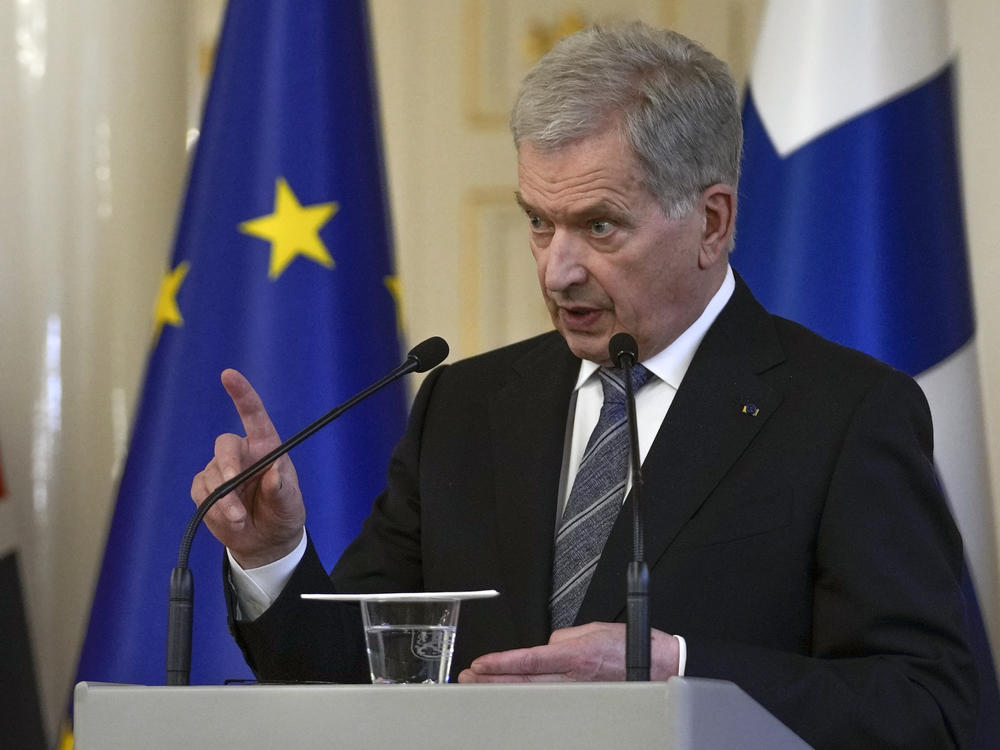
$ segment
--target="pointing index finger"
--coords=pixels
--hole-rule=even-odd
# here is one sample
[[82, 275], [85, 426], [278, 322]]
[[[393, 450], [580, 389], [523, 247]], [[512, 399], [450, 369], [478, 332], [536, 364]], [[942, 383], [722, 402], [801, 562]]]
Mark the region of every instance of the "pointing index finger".
[[221, 376], [222, 384], [233, 402], [242, 422], [248, 439], [276, 443], [280, 441], [278, 434], [259, 396], [246, 378], [239, 372], [233, 369], [225, 369]]

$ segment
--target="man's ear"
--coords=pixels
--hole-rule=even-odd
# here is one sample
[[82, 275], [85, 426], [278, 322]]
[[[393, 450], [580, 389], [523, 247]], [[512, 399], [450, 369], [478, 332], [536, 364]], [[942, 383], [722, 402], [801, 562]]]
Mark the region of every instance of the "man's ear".
[[735, 227], [736, 207], [735, 194], [732, 186], [723, 183], [719, 183], [708, 187], [702, 193], [698, 203], [703, 215], [701, 250], [699, 256], [699, 266], [704, 269], [712, 267], [722, 258], [728, 256]]

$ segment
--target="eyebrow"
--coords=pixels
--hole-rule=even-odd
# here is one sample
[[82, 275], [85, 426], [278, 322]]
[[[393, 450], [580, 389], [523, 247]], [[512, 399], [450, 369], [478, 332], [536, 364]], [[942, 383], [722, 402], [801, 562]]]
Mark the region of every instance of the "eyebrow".
[[[599, 200], [592, 204], [585, 206], [580, 210], [572, 211], [569, 216], [576, 220], [597, 216], [605, 217], [623, 225], [630, 224], [627, 212], [624, 211], [608, 201], [604, 200]], [[526, 213], [539, 214], [543, 213], [527, 202], [518, 190], [514, 190], [514, 195], [516, 202]]]
[[523, 198], [519, 190], [514, 190], [514, 197], [517, 203], [521, 208], [527, 212], [534, 211], [533, 207], [528, 204]]

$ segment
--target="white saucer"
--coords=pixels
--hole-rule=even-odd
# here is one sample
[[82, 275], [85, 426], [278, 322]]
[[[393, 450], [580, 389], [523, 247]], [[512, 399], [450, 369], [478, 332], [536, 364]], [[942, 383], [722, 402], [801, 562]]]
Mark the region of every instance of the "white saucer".
[[300, 594], [301, 599], [348, 602], [379, 601], [424, 601], [447, 600], [465, 600], [491, 598], [499, 595], [498, 590], [488, 590], [441, 592], [383, 593], [367, 594]]

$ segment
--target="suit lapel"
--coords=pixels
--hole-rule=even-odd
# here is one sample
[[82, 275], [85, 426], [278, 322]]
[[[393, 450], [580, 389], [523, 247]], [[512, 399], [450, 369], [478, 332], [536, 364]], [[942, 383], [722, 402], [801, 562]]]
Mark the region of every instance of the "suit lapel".
[[510, 604], [525, 643], [544, 643], [549, 635], [548, 599], [551, 586], [551, 564], [557, 498], [570, 396], [579, 371], [579, 360], [570, 353], [560, 335], [554, 334], [543, 339], [540, 345], [514, 364], [510, 381], [491, 397], [489, 405], [489, 428], [494, 448], [495, 496], [499, 551], [502, 570], [502, 595]]
[[[770, 319], [739, 278], [733, 297], [705, 336], [643, 464], [646, 559], [651, 569], [752, 440], [781, 402], [781, 395], [757, 376], [783, 359]], [[625, 606], [625, 571], [632, 554], [631, 496], [616, 521], [579, 613], [577, 623], [615, 620]], [[756, 417], [744, 412], [745, 405], [751, 413], [757, 408]]]

